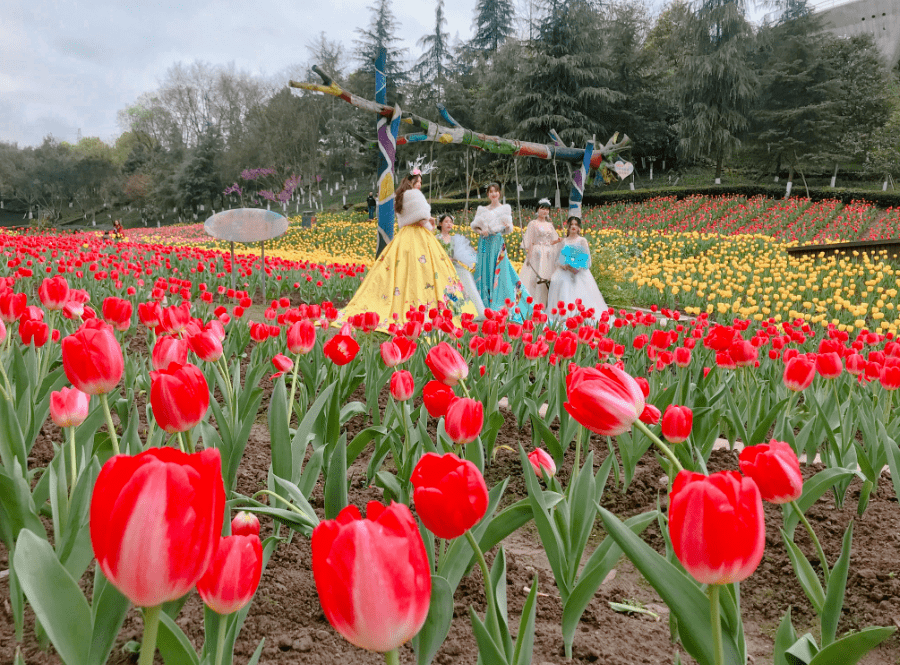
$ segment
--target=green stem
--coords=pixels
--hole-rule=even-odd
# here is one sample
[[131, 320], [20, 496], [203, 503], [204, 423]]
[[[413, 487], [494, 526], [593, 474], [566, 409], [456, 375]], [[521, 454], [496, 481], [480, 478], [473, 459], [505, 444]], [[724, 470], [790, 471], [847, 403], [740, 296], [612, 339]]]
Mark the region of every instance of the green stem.
[[716, 665], [724, 665], [724, 652], [722, 636], [719, 606], [719, 597], [720, 585], [713, 584], [708, 587], [709, 597], [713, 646]]
[[70, 493], [74, 490], [77, 474], [76, 456], [75, 433], [75, 427], [68, 427], [68, 436], [70, 465]]
[[5, 390], [3, 390], [4, 395], [8, 400], [11, 399], [13, 394], [11, 384], [5, 369], [4, 363], [0, 360], [0, 374], [2, 374], [2, 377], [5, 384]]
[[226, 616], [221, 616], [218, 622], [218, 631], [216, 648], [215, 665], [221, 665], [225, 644], [226, 629], [227, 625]]
[[790, 504], [797, 514], [801, 522], [804, 526], [818, 554], [823, 572], [824, 581], [827, 587], [830, 575], [828, 563], [820, 542], [803, 512], [795, 500], [791, 500]]
[[192, 434], [192, 430], [189, 430], [184, 433], [186, 441], [186, 451], [191, 454], [195, 453], [195, 448]]
[[497, 644], [503, 644], [503, 639], [500, 632], [497, 613], [496, 602], [490, 583], [490, 572], [481, 550], [474, 536], [472, 535], [471, 530], [466, 530], [465, 535], [476, 556], [476, 558], [483, 575], [487, 608], [487, 614], [486, 618], [489, 625], [487, 626], [490, 633], [494, 638]]
[[308, 515], [295, 505], [277, 494], [269, 490], [260, 490], [252, 496], [254, 498], [262, 494], [269, 496], [283, 503], [289, 509], [306, 519], [312, 521], [309, 515]]
[[580, 473], [580, 457], [583, 434], [588, 430], [584, 427], [580, 425], [575, 438], [576, 439], [574, 463], [571, 476], [573, 480]]
[[179, 450], [182, 452], [185, 452], [185, 448], [183, 439], [182, 434], [181, 432], [177, 432], [176, 435], [176, 439], [178, 443]]
[[400, 415], [402, 422], [402, 426], [404, 434], [403, 454], [403, 458], [402, 462], [398, 464], [398, 469], [401, 464], [406, 464], [409, 458], [410, 450], [410, 443], [409, 428], [407, 420], [406, 403], [404, 400], [399, 403], [400, 411]]
[[469, 391], [463, 380], [459, 380], [459, 386], [460, 386], [465, 396], [470, 398], [471, 396]]
[[114, 455], [120, 454], [118, 439], [115, 426], [112, 419], [106, 392], [99, 395], [106, 418], [106, 420]]
[[643, 432], [662, 452], [671, 462], [677, 471], [683, 470], [683, 467], [671, 449], [650, 430], [644, 423], [639, 420], [636, 420], [633, 425]]
[[384, 653], [386, 665], [399, 665], [400, 661], [399, 657], [399, 653], [397, 649], [395, 649]]
[[831, 381], [834, 391], [836, 403], [836, 407], [838, 410], [838, 422], [841, 434], [841, 450], [844, 450], [847, 444], [852, 440], [845, 434], [841, 408], [841, 402], [836, 379]]
[[[223, 356], [221, 356], [216, 362], [216, 366], [223, 379], [225, 391], [226, 399], [229, 409], [232, 421], [236, 420], [235, 405], [236, 396], [235, 396], [228, 369], [227, 364]], [[218, 367], [220, 363], [222, 367]]]
[[156, 648], [157, 635], [162, 605], [149, 608], [144, 608], [144, 633], [140, 651], [139, 661], [139, 665], [152, 665]]
[[290, 428], [295, 395], [299, 368], [298, 359], [295, 359], [293, 366], [291, 389], [289, 395], [287, 421], [288, 419], [288, 428]]

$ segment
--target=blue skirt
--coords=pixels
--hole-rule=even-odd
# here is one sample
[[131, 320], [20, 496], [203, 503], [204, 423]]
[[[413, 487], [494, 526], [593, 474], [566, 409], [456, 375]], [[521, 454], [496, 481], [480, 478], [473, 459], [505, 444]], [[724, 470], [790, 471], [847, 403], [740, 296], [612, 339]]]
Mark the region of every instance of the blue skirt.
[[[533, 307], [525, 301], [530, 296], [522, 285], [517, 273], [508, 259], [503, 235], [493, 234], [479, 239], [477, 263], [474, 273], [474, 280], [485, 307], [495, 311], [508, 306], [509, 310], [508, 320], [520, 322], [531, 317]], [[511, 306], [507, 305], [507, 300], [511, 302]], [[520, 312], [514, 311], [517, 306]]]

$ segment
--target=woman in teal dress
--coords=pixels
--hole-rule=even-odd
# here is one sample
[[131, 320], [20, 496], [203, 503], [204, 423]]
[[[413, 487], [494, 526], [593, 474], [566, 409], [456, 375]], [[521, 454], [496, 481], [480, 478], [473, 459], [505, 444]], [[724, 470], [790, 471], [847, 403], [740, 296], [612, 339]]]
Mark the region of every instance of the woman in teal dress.
[[479, 206], [470, 226], [480, 233], [477, 261], [474, 277], [475, 284], [486, 308], [497, 311], [507, 306], [507, 299], [510, 303], [508, 320], [520, 322], [531, 317], [532, 306], [526, 302], [529, 295], [522, 285], [518, 275], [508, 258], [503, 235], [513, 230], [511, 207], [507, 204], [500, 204], [500, 186], [492, 182], [488, 187], [488, 197], [491, 203], [487, 206]]

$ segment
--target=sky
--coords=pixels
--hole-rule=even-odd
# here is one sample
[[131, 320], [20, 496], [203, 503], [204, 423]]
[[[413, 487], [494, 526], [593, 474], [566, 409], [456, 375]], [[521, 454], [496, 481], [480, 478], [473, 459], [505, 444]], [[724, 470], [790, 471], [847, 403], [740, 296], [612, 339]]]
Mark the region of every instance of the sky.
[[[76, 142], [79, 136], [96, 136], [111, 144], [122, 131], [117, 122], [117, 112], [133, 104], [142, 93], [157, 90], [169, 67], [178, 62], [189, 64], [199, 60], [215, 65], [235, 63], [235, 69], [270, 78], [310, 59], [306, 46], [321, 33], [352, 51], [355, 29], [371, 25], [370, 0], [297, 0], [293, 2], [210, 0], [5, 0], [0, 23], [0, 141], [36, 147], [48, 133], [61, 141]], [[398, 33], [412, 56], [419, 55], [418, 38], [433, 30], [436, 0], [392, 0], [391, 6], [399, 25]], [[449, 35], [464, 40], [471, 38], [476, 0], [450, 0], [444, 4]], [[652, 8], [663, 5], [665, 0], [646, 0]]]

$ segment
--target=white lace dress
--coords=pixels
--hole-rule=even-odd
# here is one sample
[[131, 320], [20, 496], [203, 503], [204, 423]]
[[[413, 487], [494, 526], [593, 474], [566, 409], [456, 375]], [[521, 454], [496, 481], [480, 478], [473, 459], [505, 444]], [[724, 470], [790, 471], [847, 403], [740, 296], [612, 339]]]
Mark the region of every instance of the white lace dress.
[[526, 254], [526, 260], [519, 274], [524, 289], [532, 296], [534, 303], [541, 303], [546, 306], [548, 302], [549, 281], [558, 266], [557, 260], [559, 248], [559, 244], [555, 244], [559, 237], [552, 222], [535, 219], [528, 224], [523, 239], [522, 246]]
[[[564, 238], [562, 243], [556, 246], [559, 250], [557, 261], [557, 268], [552, 276], [548, 296], [548, 309], [556, 308], [558, 302], [562, 301], [565, 305], [574, 304], [579, 299], [586, 309], [594, 309], [594, 314], [592, 318], [599, 320], [600, 316], [608, 307], [590, 271], [591, 260], [589, 246], [585, 238], [579, 236], [572, 239]], [[562, 267], [564, 264], [563, 247], [575, 245], [588, 254], [588, 266], [574, 273]]]
[[466, 237], [458, 234], [451, 234], [449, 244], [441, 233], [436, 236], [445, 248], [453, 263], [464, 291], [471, 301], [475, 304], [479, 317], [484, 316], [484, 305], [474, 281], [471, 271], [476, 266], [477, 256]]

